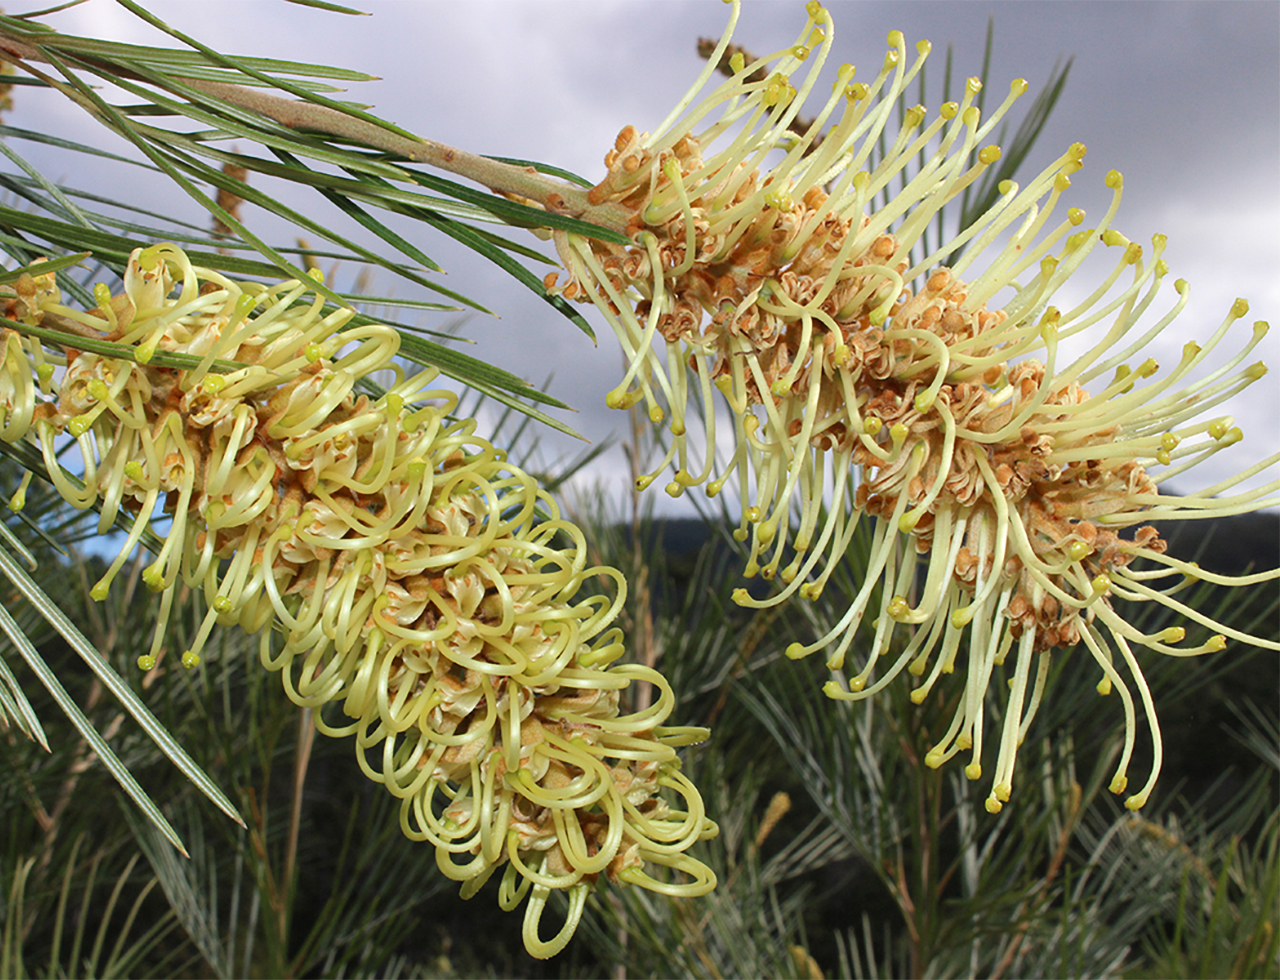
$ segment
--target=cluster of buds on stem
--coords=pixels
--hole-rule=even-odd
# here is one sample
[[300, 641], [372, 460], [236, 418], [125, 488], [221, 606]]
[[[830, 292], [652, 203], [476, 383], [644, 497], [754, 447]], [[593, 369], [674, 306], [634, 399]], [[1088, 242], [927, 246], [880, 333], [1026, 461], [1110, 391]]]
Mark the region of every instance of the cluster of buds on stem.
[[[1143, 805], [1160, 769], [1160, 738], [1153, 703], [1132, 646], [1183, 657], [1223, 649], [1227, 636], [1272, 648], [1278, 645], [1228, 629], [1172, 597], [1193, 580], [1246, 585], [1277, 577], [1276, 570], [1237, 578], [1210, 574], [1170, 556], [1151, 521], [1221, 516], [1271, 505], [1278, 485], [1217, 497], [1275, 462], [1275, 457], [1187, 497], [1161, 496], [1158, 487], [1242, 438], [1231, 419], [1206, 414], [1265, 373], [1264, 364], [1241, 365], [1268, 329], [1263, 321], [1225, 366], [1205, 372], [1207, 358], [1249, 308], [1242, 299], [1203, 344], [1188, 344], [1179, 363], [1162, 377], [1141, 351], [1183, 309], [1189, 288], [1179, 279], [1173, 309], [1140, 327], [1168, 273], [1163, 235], [1147, 251], [1112, 228], [1124, 181], [1116, 171], [1105, 176], [1113, 200], [1099, 223], [1087, 228], [1083, 211], [1059, 207], [1086, 153], [1077, 143], [1023, 186], [1005, 179], [992, 206], [948, 239], [927, 248], [929, 230], [943, 227], [942, 211], [1001, 158], [1000, 148], [982, 143], [1027, 85], [1020, 79], [988, 118], [976, 108], [977, 78], [934, 116], [904, 101], [930, 50], [922, 41], [913, 59], [897, 30], [878, 76], [863, 85], [846, 64], [810, 123], [796, 122], [834, 41], [832, 17], [815, 1], [796, 44], [750, 63], [739, 50], [729, 60], [732, 76], [694, 103], [729, 48], [738, 3], [729, 25], [693, 89], [653, 134], [623, 128], [590, 199], [627, 208], [632, 245], [617, 246], [558, 231], [554, 237], [568, 278], [548, 288], [599, 308], [631, 359], [625, 377], [607, 399], [612, 407], [644, 406], [655, 423], [667, 423], [669, 449], [642, 489], [670, 469], [669, 494], [701, 485], [714, 497], [732, 479], [741, 498], [738, 540], [751, 543], [746, 572], [782, 583], [764, 600], [739, 589], [738, 602], [753, 607], [820, 595], [864, 518], [872, 523], [869, 565], [845, 615], [817, 641], [787, 650], [792, 658], [827, 649], [833, 699], [865, 699], [905, 670], [920, 679], [911, 697], [920, 704], [939, 678], [967, 659], [967, 677], [950, 726], [926, 758], [932, 766], [969, 751], [968, 776], [981, 777], [987, 692], [1009, 680], [988, 807], [996, 813], [1011, 794], [1016, 752], [1041, 701], [1054, 649], [1085, 645], [1104, 694], [1117, 690], [1126, 715], [1125, 744], [1111, 789], [1122, 794], [1137, 728], [1134, 701], [1116, 663], [1131, 676], [1151, 725], [1155, 761], [1150, 777], [1126, 805]], [[1183, 626], [1145, 635], [1116, 612], [1114, 599], [1151, 600], [1218, 633], [1195, 647], [1181, 647]], [[1062, 310], [1052, 300], [1100, 246], [1114, 251], [1112, 270], [1085, 301]], [[735, 448], [726, 464], [717, 461], [717, 389], [733, 418]], [[845, 674], [846, 653], [868, 612], [875, 631], [857, 669]], [[1087, 353], [1059, 364], [1060, 345], [1095, 330]], [[687, 430], [700, 413], [705, 441], [701, 460]]]
[[[393, 362], [399, 334], [382, 324], [348, 325], [352, 311], [326, 306], [313, 281], [245, 284], [193, 265], [178, 247], [162, 244], [133, 252], [119, 294], [97, 286], [98, 308], [82, 312], [63, 305], [53, 274], [24, 277], [6, 298], [8, 319], [32, 325], [58, 318], [86, 335], [129, 346], [132, 359], [70, 349], [56, 355], [20, 328], [0, 330], [0, 439], [32, 441], [42, 449], [53, 485], [75, 507], [101, 506], [100, 532], [131, 516], [131, 534], [92, 594], [101, 599], [161, 507], [172, 521], [163, 546], [141, 577], [162, 599], [153, 647], [138, 660], [142, 670], [158, 670], [178, 581], [204, 594], [209, 609], [182, 663], [193, 668], [215, 623], [260, 634], [260, 658], [326, 735], [354, 735], [360, 768], [401, 800], [400, 823], [406, 836], [435, 846], [439, 868], [471, 895], [499, 868], [503, 908], [526, 904], [524, 939], [533, 956], [551, 956], [568, 943], [598, 876], [675, 895], [702, 895], [715, 885], [714, 873], [686, 852], [715, 832], [697, 789], [681, 772], [675, 749], [705, 738], [705, 729], [665, 725], [675, 700], [667, 680], [650, 667], [622, 663], [622, 632], [611, 626], [625, 599], [625, 579], [614, 568], [588, 567], [583, 536], [532, 478], [476, 433], [474, 420], [453, 420], [456, 396], [433, 387], [434, 370], [408, 377]], [[569, 891], [568, 920], [551, 941], [538, 934], [544, 905], [555, 888]], [[624, 715], [621, 698], [633, 681], [652, 685], [655, 694], [646, 708]], [[158, 352], [190, 355], [189, 370], [151, 365]], [[65, 471], [60, 451], [69, 439], [79, 450], [81, 474]], [[614, 595], [586, 594], [588, 582], [604, 579]], [[385, 368], [395, 377], [384, 390], [369, 375]]]

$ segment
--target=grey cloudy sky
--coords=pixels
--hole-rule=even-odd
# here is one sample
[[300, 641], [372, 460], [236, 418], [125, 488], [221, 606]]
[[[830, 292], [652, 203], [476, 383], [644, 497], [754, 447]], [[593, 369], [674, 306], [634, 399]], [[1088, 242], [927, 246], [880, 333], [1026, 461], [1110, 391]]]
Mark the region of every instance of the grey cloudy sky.
[[[939, 82], [949, 42], [958, 77], [979, 73], [988, 16], [995, 17], [995, 49], [990, 83], [1001, 97], [1014, 77], [1027, 77], [1035, 93], [1059, 58], [1075, 57], [1070, 81], [1027, 171], [1036, 171], [1075, 140], [1090, 150], [1066, 202], [1099, 217], [1110, 199], [1102, 178], [1111, 167], [1126, 174], [1124, 201], [1114, 226], [1141, 243], [1157, 232], [1168, 234], [1169, 286], [1162, 310], [1173, 303], [1172, 278], [1191, 282], [1191, 303], [1157, 347], [1163, 367], [1175, 365], [1184, 342], [1211, 334], [1237, 295], [1251, 300], [1251, 315], [1237, 328], [1242, 344], [1254, 319], [1280, 320], [1280, 5], [1269, 2], [839, 2], [829, 3], [837, 33], [829, 71], [845, 60], [861, 67], [859, 77], [875, 76], [890, 28], [934, 42], [930, 78]], [[351, 97], [374, 104], [374, 111], [424, 136], [479, 152], [545, 160], [598, 180], [604, 153], [623, 124], [653, 129], [702, 68], [693, 48], [698, 36], [719, 36], [729, 9], [717, 0], [519, 0], [515, 2], [437, 2], [430, 0], [348, 0], [373, 16], [346, 17], [269, 0], [150, 0], [148, 7], [175, 26], [222, 50], [335, 64], [379, 74], [381, 81], [352, 88]], [[618, 379], [620, 359], [605, 324], [588, 313], [602, 342], [597, 349], [532, 295], [466, 252], [419, 234], [420, 244], [448, 269], [447, 286], [485, 300], [501, 319], [475, 315], [464, 326], [476, 353], [539, 383], [553, 372], [552, 392], [580, 410], [568, 423], [594, 440], [627, 430], [626, 416], [603, 407], [604, 394]], [[1207, 483], [1280, 450], [1277, 387], [1269, 376], [1230, 407], [1247, 435]], [[755, 53], [767, 53], [793, 41], [805, 20], [801, 1], [746, 3], [735, 40]], [[50, 19], [62, 31], [136, 42], [159, 43], [130, 14], [107, 0], [96, 0]], [[23, 90], [13, 124], [85, 134], [86, 121], [51, 95]], [[1280, 369], [1279, 332], [1254, 354]], [[624, 467], [617, 454], [600, 463], [595, 474], [620, 481]], [[150, 187], [158, 206], [186, 208], [172, 190]], [[103, 174], [68, 174], [81, 186], [112, 179]], [[554, 453], [575, 448], [548, 436], [543, 443]], [[119, 151], [119, 140], [100, 134], [93, 141]], [[31, 154], [60, 175], [56, 160]], [[37, 6], [9, 2], [11, 13]]]

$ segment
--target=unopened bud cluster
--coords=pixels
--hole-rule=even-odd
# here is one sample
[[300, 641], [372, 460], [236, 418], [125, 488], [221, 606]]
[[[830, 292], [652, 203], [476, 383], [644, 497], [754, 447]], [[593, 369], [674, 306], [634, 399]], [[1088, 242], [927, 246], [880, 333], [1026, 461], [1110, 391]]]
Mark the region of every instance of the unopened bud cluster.
[[[1265, 373], [1264, 365], [1239, 366], [1268, 330], [1262, 321], [1226, 367], [1204, 374], [1210, 353], [1248, 308], [1242, 299], [1204, 344], [1188, 344], [1181, 362], [1163, 376], [1142, 350], [1182, 309], [1189, 289], [1178, 280], [1173, 310], [1138, 327], [1167, 275], [1162, 235], [1147, 253], [1111, 227], [1124, 181], [1110, 172], [1111, 206], [1094, 228], [1076, 207], [1051, 220], [1086, 153], [1077, 143], [1023, 187], [1005, 180], [989, 210], [924, 255], [943, 211], [1000, 159], [1000, 149], [982, 142], [1027, 85], [1019, 80], [988, 119], [975, 106], [981, 83], [970, 78], [960, 103], [946, 103], [931, 122], [924, 107], [902, 104], [930, 49], [922, 41], [913, 60], [896, 30], [880, 73], [864, 85], [846, 64], [809, 124], [796, 123], [835, 37], [830, 14], [815, 1], [796, 45], [750, 63], [734, 53], [730, 79], [694, 102], [728, 45], [733, 21], [696, 86], [653, 135], [623, 128], [590, 199], [627, 208], [633, 245], [620, 246], [558, 232], [555, 237], [569, 279], [548, 284], [564, 296], [594, 303], [612, 325], [631, 362], [609, 402], [613, 407], [645, 406], [654, 423], [667, 422], [669, 449], [642, 489], [670, 468], [669, 494], [702, 484], [712, 496], [734, 479], [743, 516], [737, 539], [751, 542], [746, 574], [781, 580], [781, 590], [763, 601], [739, 589], [738, 602], [755, 607], [821, 594], [864, 517], [872, 523], [870, 560], [846, 614], [815, 642], [787, 650], [794, 658], [829, 648], [830, 697], [864, 699], [906, 670], [920, 679], [911, 697], [922, 703], [940, 676], [968, 663], [951, 726], [926, 759], [932, 766], [970, 750], [969, 776], [980, 778], [988, 689], [1008, 686], [989, 810], [1009, 800], [1016, 753], [1041, 700], [1054, 649], [1085, 645], [1100, 676], [1099, 692], [1118, 691], [1126, 714], [1126, 742], [1112, 788], [1124, 793], [1136, 729], [1133, 699], [1116, 666], [1123, 663], [1143, 701], [1155, 743], [1154, 772], [1128, 805], [1145, 803], [1161, 763], [1155, 709], [1130, 644], [1181, 656], [1223, 649], [1223, 634], [1181, 649], [1182, 626], [1145, 635], [1116, 612], [1111, 599], [1151, 600], [1240, 640], [1275, 645], [1227, 629], [1171, 598], [1185, 578], [1245, 584], [1275, 577], [1275, 571], [1240, 579], [1212, 576], [1165, 554], [1165, 543], [1147, 521], [1232, 513], [1266, 506], [1275, 488], [1215, 498], [1270, 461], [1185, 499], [1159, 495], [1158, 485], [1240, 440], [1231, 418], [1205, 414]], [[1099, 245], [1116, 250], [1113, 269], [1085, 302], [1061, 311], [1052, 299]], [[726, 463], [716, 460], [717, 389], [733, 417], [735, 449]], [[845, 655], [868, 612], [874, 631], [851, 677], [844, 674]], [[1097, 334], [1087, 352], [1062, 366], [1059, 345], [1090, 330]], [[706, 444], [700, 461], [688, 426], [699, 405]]]
[[[239, 283], [193, 264], [172, 244], [134, 251], [119, 295], [98, 287], [99, 308], [81, 312], [63, 305], [53, 275], [27, 276], [8, 294], [7, 317], [31, 325], [54, 315], [80, 324], [86, 334], [130, 346], [132, 360], [67, 349], [59, 356], [16, 329], [0, 330], [0, 438], [36, 442], [61, 495], [80, 509], [99, 503], [104, 533], [122, 516], [133, 522], [127, 543], [93, 592], [100, 599], [161, 505], [172, 521], [162, 548], [142, 577], [163, 598], [154, 644], [138, 663], [157, 670], [178, 579], [204, 594], [209, 611], [182, 663], [194, 667], [215, 623], [260, 634], [260, 660], [280, 675], [291, 700], [313, 709], [321, 732], [354, 736], [359, 766], [400, 800], [403, 833], [435, 846], [439, 867], [470, 895], [501, 868], [500, 903], [512, 909], [527, 897], [524, 937], [531, 954], [548, 957], [564, 947], [578, 923], [589, 887], [600, 875], [669, 894], [698, 895], [714, 887], [714, 874], [686, 852], [694, 842], [715, 834], [697, 790], [681, 772], [675, 749], [706, 737], [703, 729], [665, 726], [675, 695], [657, 670], [622, 662], [622, 633], [611, 626], [625, 597], [625, 581], [616, 569], [587, 566], [584, 537], [531, 478], [475, 432], [474, 420], [454, 421], [455, 396], [433, 388], [434, 370], [406, 378], [392, 363], [399, 335], [384, 325], [348, 326], [352, 311], [325, 306], [312, 281]], [[551, 941], [538, 935], [543, 907], [552, 889], [568, 890], [570, 911], [565, 925]], [[621, 698], [634, 680], [654, 686], [650, 706], [624, 715]], [[158, 352], [192, 355], [198, 364], [183, 370], [150, 365]], [[81, 474], [68, 473], [59, 450], [69, 437], [80, 451]], [[382, 368], [395, 372], [395, 384], [382, 391], [368, 377]], [[611, 582], [615, 597], [584, 594], [597, 578]]]

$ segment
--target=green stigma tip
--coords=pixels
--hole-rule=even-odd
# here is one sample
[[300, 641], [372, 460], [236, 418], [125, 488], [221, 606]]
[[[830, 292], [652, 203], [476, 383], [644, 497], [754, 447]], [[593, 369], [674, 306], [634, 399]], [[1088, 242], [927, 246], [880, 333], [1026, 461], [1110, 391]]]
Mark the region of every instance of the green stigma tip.
[[1114, 229], [1108, 229], [1100, 236], [1103, 243], [1109, 246], [1126, 245], [1130, 242], [1125, 235]]
[[1093, 551], [1088, 544], [1081, 540], [1075, 540], [1068, 547], [1066, 553], [1070, 561], [1075, 562], [1080, 562]]
[[157, 244], [147, 247], [140, 252], [137, 260], [140, 268], [148, 272], [153, 271], [160, 265], [161, 259], [159, 254], [159, 250], [161, 246]]

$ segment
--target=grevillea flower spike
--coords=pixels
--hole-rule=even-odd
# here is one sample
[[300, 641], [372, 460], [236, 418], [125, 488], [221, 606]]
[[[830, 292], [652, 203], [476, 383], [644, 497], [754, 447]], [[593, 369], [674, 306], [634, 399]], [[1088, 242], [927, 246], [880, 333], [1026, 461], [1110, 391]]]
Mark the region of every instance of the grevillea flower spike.
[[[1077, 143], [1023, 186], [1005, 180], [992, 207], [927, 255], [923, 236], [942, 210], [1001, 156], [983, 140], [1027, 86], [1020, 79], [988, 119], [972, 104], [981, 86], [975, 78], [934, 116], [903, 101], [930, 50], [922, 41], [912, 58], [899, 31], [876, 78], [863, 85], [846, 64], [809, 123], [797, 123], [834, 40], [831, 15], [814, 1], [797, 44], [750, 63], [735, 52], [731, 77], [694, 103], [724, 56], [739, 9], [735, 1], [730, 24], [691, 92], [651, 135], [623, 128], [591, 200], [627, 207], [634, 244], [624, 248], [558, 232], [555, 237], [568, 280], [552, 287], [601, 310], [631, 362], [608, 403], [623, 408], [642, 403], [670, 435], [666, 456], [642, 487], [671, 467], [668, 493], [703, 484], [712, 496], [735, 477], [743, 515], [737, 539], [751, 542], [746, 574], [780, 579], [780, 591], [762, 600], [738, 590], [743, 606], [819, 596], [865, 515], [873, 522], [869, 565], [845, 615], [824, 637], [786, 651], [792, 658], [828, 650], [828, 696], [856, 701], [881, 689], [905, 669], [919, 679], [911, 697], [923, 702], [941, 675], [962, 667], [966, 685], [950, 727], [926, 759], [933, 766], [969, 751], [968, 776], [981, 777], [989, 690], [1009, 684], [987, 809], [996, 813], [1011, 795], [1016, 751], [1043, 696], [1053, 650], [1084, 644], [1104, 694], [1116, 691], [1125, 712], [1125, 744], [1111, 789], [1124, 793], [1137, 725], [1130, 676], [1151, 726], [1155, 759], [1150, 777], [1126, 802], [1134, 809], [1146, 802], [1160, 767], [1160, 737], [1154, 707], [1133, 647], [1184, 657], [1222, 649], [1228, 637], [1276, 650], [1277, 643], [1230, 630], [1174, 597], [1190, 579], [1245, 585], [1277, 578], [1277, 570], [1236, 578], [1210, 574], [1165, 554], [1165, 543], [1148, 521], [1216, 517], [1273, 505], [1278, 484], [1218, 497], [1276, 462], [1274, 457], [1187, 497], [1162, 496], [1158, 484], [1203, 463], [1242, 437], [1230, 418], [1208, 413], [1266, 372], [1262, 363], [1241, 366], [1268, 329], [1261, 321], [1226, 365], [1206, 372], [1202, 366], [1249, 307], [1240, 299], [1218, 329], [1163, 374], [1141, 351], [1183, 309], [1189, 288], [1178, 279], [1172, 308], [1147, 315], [1168, 275], [1161, 235], [1146, 249], [1112, 228], [1124, 184], [1119, 172], [1105, 175], [1113, 201], [1096, 226], [1061, 201], [1086, 153]], [[1114, 598], [1155, 602], [1219, 634], [1187, 649], [1181, 625], [1144, 635], [1113, 607]], [[1115, 251], [1112, 269], [1084, 301], [1061, 309], [1053, 301], [1089, 255], [1101, 247]], [[715, 388], [732, 414], [736, 447], [726, 465], [717, 467]], [[875, 633], [850, 676], [845, 656], [869, 611]], [[699, 461], [687, 430], [698, 403], [707, 447]], [[1061, 343], [1086, 335], [1089, 352], [1062, 364]]]
[[[530, 477], [474, 432], [474, 420], [453, 421], [454, 395], [432, 388], [434, 370], [408, 378], [392, 363], [399, 335], [380, 324], [344, 328], [352, 311], [325, 307], [312, 282], [238, 283], [193, 264], [172, 244], [134, 251], [119, 295], [98, 286], [99, 308], [84, 313], [62, 305], [53, 275], [25, 276], [9, 295], [7, 316], [29, 323], [60, 316], [91, 335], [134, 347], [136, 362], [74, 350], [56, 356], [19, 330], [0, 330], [0, 438], [38, 443], [60, 494], [81, 509], [100, 501], [102, 532], [123, 512], [135, 514], [127, 543], [92, 593], [101, 599], [162, 501], [173, 525], [143, 580], [163, 597], [154, 646], [138, 660], [142, 670], [157, 670], [178, 577], [206, 597], [209, 611], [183, 664], [192, 667], [216, 622], [259, 633], [262, 664], [280, 673], [290, 699], [315, 710], [316, 726], [330, 736], [354, 735], [360, 767], [402, 801], [400, 823], [406, 836], [434, 845], [440, 869], [471, 895], [501, 867], [500, 903], [509, 910], [527, 898], [523, 937], [531, 955], [554, 956], [573, 936], [591, 884], [600, 876], [674, 895], [700, 895], [714, 887], [715, 875], [686, 851], [715, 832], [696, 787], [681, 774], [675, 748], [704, 739], [705, 729], [666, 726], [675, 696], [661, 673], [624, 662], [621, 632], [611, 626], [625, 598], [625, 579], [613, 568], [587, 566], [584, 537]], [[569, 891], [569, 918], [551, 941], [538, 935], [545, 902], [555, 888]], [[651, 684], [657, 694], [645, 709], [622, 715], [619, 696], [634, 680]], [[62, 470], [57, 453], [61, 435], [73, 437], [82, 458], [82, 481]], [[188, 371], [149, 366], [157, 351], [195, 355]], [[615, 597], [579, 596], [586, 582], [611, 579]], [[395, 373], [395, 384], [381, 393], [367, 376], [382, 368]], [[682, 802], [675, 808], [659, 794], [665, 788]]]

